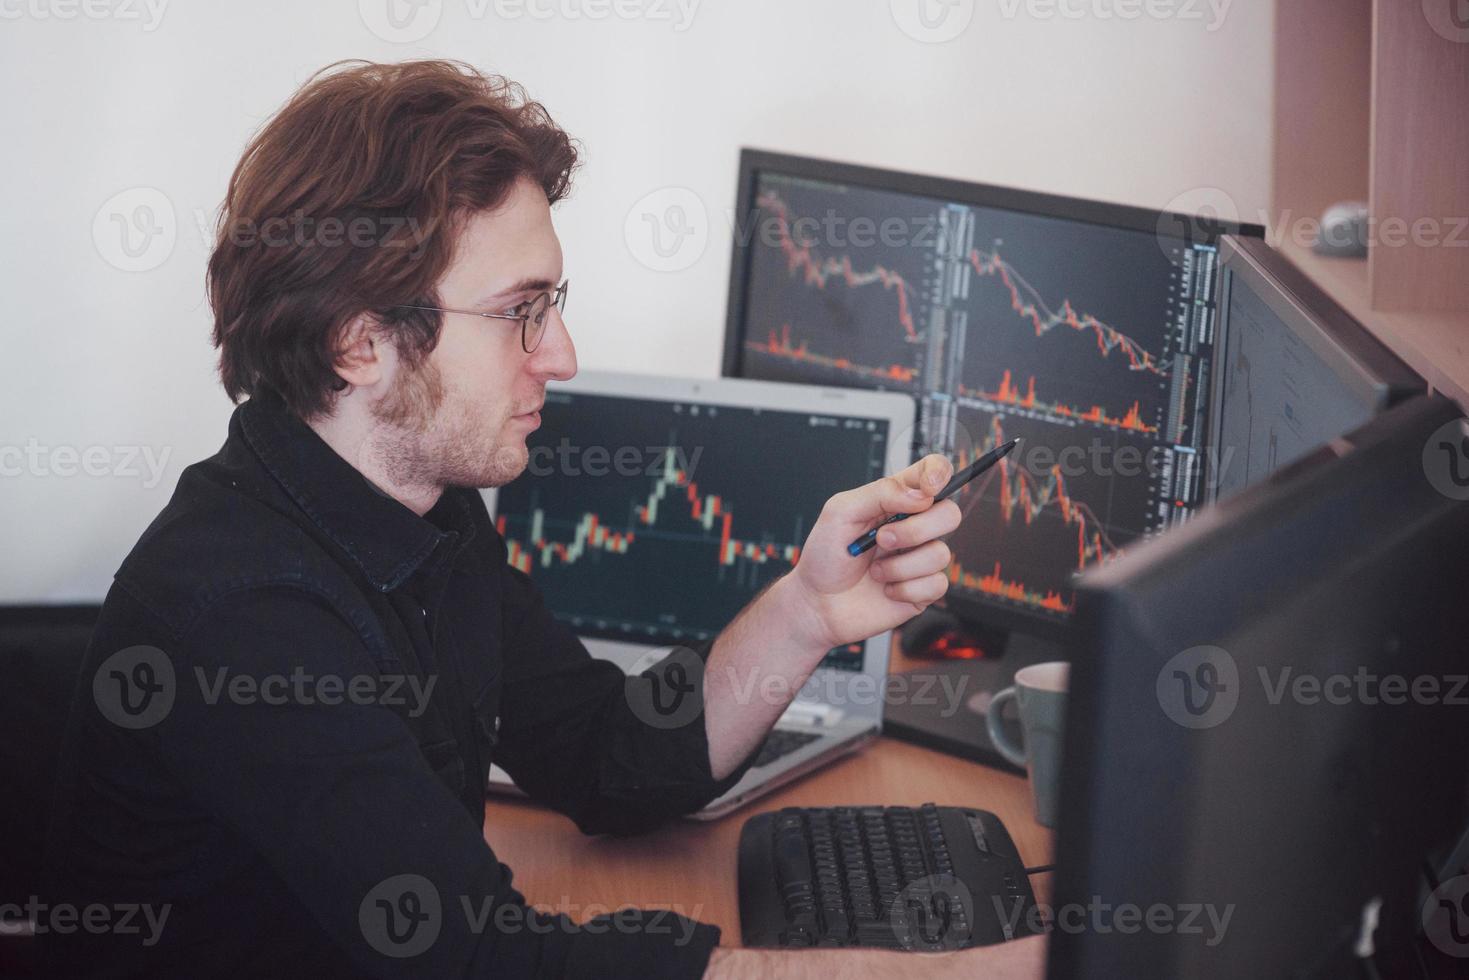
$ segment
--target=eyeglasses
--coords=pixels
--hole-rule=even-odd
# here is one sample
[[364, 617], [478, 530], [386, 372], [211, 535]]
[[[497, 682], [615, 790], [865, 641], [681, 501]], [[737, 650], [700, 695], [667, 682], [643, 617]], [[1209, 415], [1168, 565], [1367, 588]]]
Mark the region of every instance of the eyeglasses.
[[521, 323], [522, 349], [529, 354], [536, 350], [544, 334], [546, 318], [550, 308], [553, 304], [560, 315], [564, 310], [570, 280], [563, 280], [553, 293], [543, 291], [529, 301], [518, 305], [516, 309], [524, 312], [492, 313], [411, 305], [398, 305], [391, 308], [424, 310], [445, 313], [459, 313], [485, 318], [517, 321]]

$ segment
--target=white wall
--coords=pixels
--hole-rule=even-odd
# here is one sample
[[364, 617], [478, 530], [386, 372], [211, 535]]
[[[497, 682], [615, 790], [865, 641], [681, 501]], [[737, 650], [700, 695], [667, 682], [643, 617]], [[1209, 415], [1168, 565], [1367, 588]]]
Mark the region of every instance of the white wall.
[[[585, 145], [579, 185], [557, 215], [574, 289], [568, 317], [584, 368], [715, 374], [719, 370], [737, 150], [747, 145], [1155, 207], [1219, 200], [1218, 188], [1250, 219], [1267, 204], [1273, 7], [1265, 0], [1025, 0], [820, 0], [428, 0], [253, 0], [228, 4], [189, 0], [0, 0], [0, 90], [6, 92], [0, 154], [0, 278], [4, 287], [0, 401], [0, 602], [97, 599], [140, 531], [165, 503], [183, 466], [219, 448], [231, 407], [216, 383], [203, 284], [209, 222], [246, 138], [313, 70], [340, 58], [458, 57], [517, 78]], [[689, 188], [708, 213], [679, 256], [688, 269], [660, 273], [639, 262], [646, 241], [625, 237], [625, 221], [641, 198], [667, 187]], [[152, 227], [164, 230], [135, 261], [121, 252], [117, 220], [139, 215], [138, 204], [154, 204]], [[422, 39], [401, 44], [385, 40], [384, 2], [398, 3]], [[922, 2], [941, 33], [968, 24], [950, 41], [926, 40], [914, 9]]]

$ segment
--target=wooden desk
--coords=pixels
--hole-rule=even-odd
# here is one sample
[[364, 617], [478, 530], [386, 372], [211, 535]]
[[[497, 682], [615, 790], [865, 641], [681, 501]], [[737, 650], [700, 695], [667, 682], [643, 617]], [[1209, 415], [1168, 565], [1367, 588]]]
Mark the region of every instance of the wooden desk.
[[[1053, 833], [1034, 822], [1029, 787], [1023, 778], [885, 737], [874, 744], [711, 823], [681, 820], [639, 838], [586, 838], [568, 819], [522, 800], [492, 797], [485, 806], [485, 838], [515, 874], [515, 884], [533, 906], [565, 913], [578, 922], [621, 907], [664, 908], [722, 927], [724, 945], [740, 944], [736, 864], [739, 831], [749, 816], [787, 806], [852, 805], [916, 805], [926, 802], [977, 807], [997, 813], [1009, 830], [1027, 867], [1052, 863]], [[1050, 900], [1050, 873], [1032, 877], [1038, 900]]]

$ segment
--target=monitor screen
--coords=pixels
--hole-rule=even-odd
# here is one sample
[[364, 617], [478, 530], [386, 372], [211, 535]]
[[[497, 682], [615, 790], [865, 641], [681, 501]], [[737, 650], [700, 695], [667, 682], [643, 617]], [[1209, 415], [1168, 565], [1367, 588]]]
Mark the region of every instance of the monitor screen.
[[[581, 636], [653, 644], [695, 643], [716, 636], [761, 589], [793, 567], [806, 537], [828, 496], [882, 478], [888, 463], [889, 419], [558, 391], [548, 388], [540, 427], [526, 440], [531, 454], [526, 472], [496, 494], [496, 523], [510, 550], [509, 562], [532, 577], [555, 616]], [[856, 671], [863, 669], [863, 642], [831, 650], [821, 666]]]
[[1217, 234], [1200, 239], [1159, 214], [746, 151], [725, 360], [725, 373], [753, 378], [904, 391], [919, 402], [919, 451], [945, 453], [959, 466], [1010, 437], [1023, 440], [1018, 451], [971, 486], [962, 502], [966, 521], [952, 538], [949, 605], [1030, 625], [1064, 622], [1073, 607], [1073, 575], [1110, 560], [1134, 540], [1186, 520], [1201, 499], [1200, 460], [1205, 441]]
[[1423, 390], [1424, 383], [1331, 301], [1320, 295], [1286, 260], [1263, 243], [1229, 244], [1225, 248], [1220, 281], [1220, 322], [1211, 460], [1210, 488], [1215, 498], [1223, 500], [1331, 440], [1363, 424], [1408, 393]]

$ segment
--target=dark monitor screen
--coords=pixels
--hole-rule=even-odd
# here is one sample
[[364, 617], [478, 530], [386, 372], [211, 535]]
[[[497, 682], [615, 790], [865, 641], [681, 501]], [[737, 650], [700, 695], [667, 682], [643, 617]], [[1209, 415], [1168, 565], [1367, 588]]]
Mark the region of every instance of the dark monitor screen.
[[[553, 614], [581, 636], [653, 644], [690, 644], [716, 636], [760, 590], [794, 566], [806, 537], [829, 495], [882, 478], [888, 462], [889, 419], [570, 392], [551, 387], [547, 392], [541, 426], [526, 439], [531, 454], [526, 472], [495, 494], [496, 524], [510, 551], [510, 563], [533, 578]], [[856, 643], [830, 651], [821, 666], [856, 671], [862, 669], [864, 644]]]
[[965, 491], [965, 524], [948, 540], [954, 551], [948, 606], [1002, 626], [1054, 631], [1069, 618], [1076, 572], [1107, 562], [1133, 541], [1186, 520], [1200, 500], [1218, 233], [1233, 226], [1128, 208], [746, 150], [743, 154], [724, 369], [731, 376], [902, 391], [917, 399], [919, 424], [915, 452], [942, 452], [961, 466], [1002, 441], [1019, 436], [1022, 447]]
[[[1469, 420], [1447, 399], [1423, 396], [1405, 402], [1200, 515], [1186, 527], [1130, 551], [1120, 560], [1081, 579], [1071, 648], [1049, 976], [1080, 980], [1126, 977], [1395, 977], [1412, 975], [1412, 942], [1425, 905], [1424, 860], [1464, 827], [1466, 758], [1464, 637], [1469, 634], [1469, 550], [1443, 543], [1469, 540], [1469, 487], [1461, 471], [1469, 446]], [[1361, 938], [1378, 951], [1377, 972], [1367, 972], [1354, 956]]]
[[1426, 383], [1300, 273], [1290, 262], [1263, 242], [1227, 239], [1222, 249], [1219, 288], [1219, 319], [1210, 461], [1210, 491], [1222, 500], [1334, 438], [1357, 427], [1406, 396], [1424, 390]]

